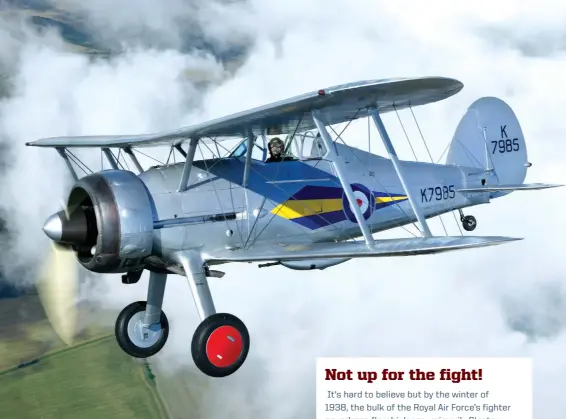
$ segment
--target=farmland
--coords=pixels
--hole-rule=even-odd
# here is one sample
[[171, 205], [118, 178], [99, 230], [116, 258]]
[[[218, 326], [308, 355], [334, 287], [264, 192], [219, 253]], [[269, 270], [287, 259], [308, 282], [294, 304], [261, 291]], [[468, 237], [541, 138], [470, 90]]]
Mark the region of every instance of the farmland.
[[[0, 358], [2, 365], [0, 375], [0, 409], [5, 417], [54, 419], [77, 418], [97, 418], [110, 417], [119, 419], [134, 418], [166, 418], [165, 408], [158, 395], [153, 381], [144, 364], [136, 361], [122, 352], [116, 343], [113, 335], [106, 330], [92, 329], [84, 331], [76, 344], [67, 348], [58, 339], [43, 316], [35, 296], [26, 296], [15, 299], [1, 300], [5, 316], [10, 304], [26, 305], [27, 319], [22, 319], [21, 311], [11, 311], [12, 322], [8, 322], [6, 316], [2, 317], [3, 336], [0, 342]], [[25, 368], [21, 365], [25, 360], [28, 364]], [[5, 327], [11, 323], [15, 323], [14, 327]]]

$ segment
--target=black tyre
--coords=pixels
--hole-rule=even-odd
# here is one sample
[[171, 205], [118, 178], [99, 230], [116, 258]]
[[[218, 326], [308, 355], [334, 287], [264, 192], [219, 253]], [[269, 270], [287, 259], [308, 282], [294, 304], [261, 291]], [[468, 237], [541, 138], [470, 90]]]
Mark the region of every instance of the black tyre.
[[477, 226], [477, 222], [474, 216], [468, 215], [470, 216], [465, 216], [462, 221], [463, 228], [467, 231], [474, 231]]
[[139, 301], [131, 304], [124, 308], [117, 318], [115, 326], [115, 335], [119, 346], [129, 355], [138, 358], [146, 358], [154, 355], [160, 351], [164, 346], [168, 338], [169, 330], [169, 324], [165, 313], [161, 311], [160, 325], [151, 325], [151, 329], [145, 330], [142, 328], [143, 324], [143, 317], [145, 313], [146, 305], [146, 301]]
[[248, 354], [250, 345], [250, 339], [248, 331], [244, 323], [234, 315], [223, 313], [217, 313], [206, 318], [196, 329], [192, 340], [191, 350], [193, 359], [197, 367], [205, 374], [212, 377], [224, 377], [232, 374], [238, 370], [244, 362]]

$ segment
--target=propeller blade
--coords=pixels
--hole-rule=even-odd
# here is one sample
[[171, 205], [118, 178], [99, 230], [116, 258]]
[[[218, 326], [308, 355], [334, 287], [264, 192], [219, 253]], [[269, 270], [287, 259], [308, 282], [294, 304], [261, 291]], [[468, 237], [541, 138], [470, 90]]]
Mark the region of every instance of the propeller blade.
[[78, 291], [78, 267], [74, 252], [67, 250], [52, 243], [52, 249], [43, 268], [40, 273], [37, 284], [38, 293], [46, 314], [54, 330], [67, 345], [72, 345], [75, 336], [78, 311], [76, 307], [76, 298]]

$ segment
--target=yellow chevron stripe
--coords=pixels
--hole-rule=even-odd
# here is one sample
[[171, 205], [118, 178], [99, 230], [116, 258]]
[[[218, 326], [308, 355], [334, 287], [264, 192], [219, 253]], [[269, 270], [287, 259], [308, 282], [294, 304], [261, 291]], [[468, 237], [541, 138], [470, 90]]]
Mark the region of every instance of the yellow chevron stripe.
[[395, 197], [376, 197], [376, 203], [385, 203], [395, 201], [400, 201], [408, 199], [408, 197], [406, 196], [397, 196]]
[[[314, 199], [312, 200], [289, 200], [284, 203], [277, 206], [271, 210], [271, 213], [290, 220], [292, 219], [331, 212], [343, 210], [342, 199]], [[375, 197], [376, 203], [386, 203], [394, 201], [402, 201], [407, 199], [407, 196], [399, 196], [395, 197]]]
[[342, 199], [315, 199], [311, 200], [289, 200], [275, 207], [271, 212], [286, 219], [291, 219], [325, 213], [329, 212], [338, 211], [343, 209], [342, 203]]

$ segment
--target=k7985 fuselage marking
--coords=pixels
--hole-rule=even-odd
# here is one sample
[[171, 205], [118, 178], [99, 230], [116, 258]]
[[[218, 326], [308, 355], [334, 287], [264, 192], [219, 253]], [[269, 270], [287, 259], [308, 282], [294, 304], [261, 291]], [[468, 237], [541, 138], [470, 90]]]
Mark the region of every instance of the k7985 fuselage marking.
[[424, 188], [420, 188], [421, 202], [425, 203], [429, 202], [446, 200], [455, 198], [455, 185], [438, 185], [432, 187]]

